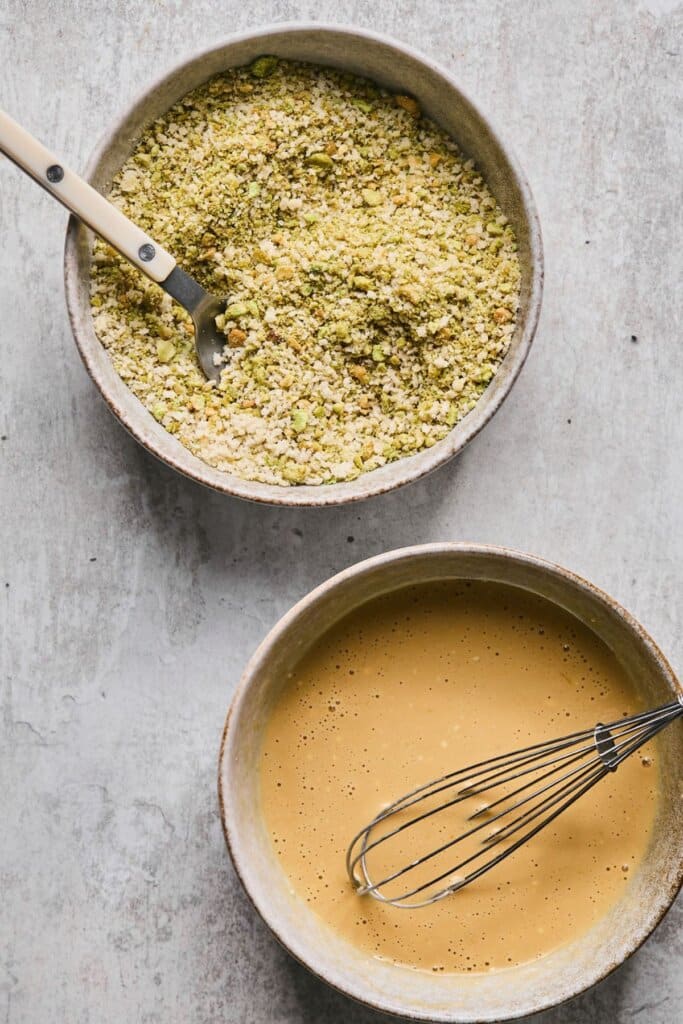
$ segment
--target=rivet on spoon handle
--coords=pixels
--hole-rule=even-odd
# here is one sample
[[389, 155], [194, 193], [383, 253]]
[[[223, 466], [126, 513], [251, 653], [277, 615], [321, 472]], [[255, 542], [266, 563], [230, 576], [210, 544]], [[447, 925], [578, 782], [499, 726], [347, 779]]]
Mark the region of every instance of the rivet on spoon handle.
[[209, 293], [193, 278], [179, 267], [173, 257], [95, 189], [62, 163], [59, 159], [8, 115], [0, 109], [0, 150], [54, 197], [147, 276], [162, 287], [188, 311], [194, 324], [197, 359], [207, 379], [219, 382], [226, 338], [216, 328], [215, 317], [225, 309], [225, 301]]
[[15, 163], [94, 231], [155, 282], [162, 283], [177, 265], [174, 258], [85, 181], [76, 174], [7, 114], [0, 110], [0, 149]]

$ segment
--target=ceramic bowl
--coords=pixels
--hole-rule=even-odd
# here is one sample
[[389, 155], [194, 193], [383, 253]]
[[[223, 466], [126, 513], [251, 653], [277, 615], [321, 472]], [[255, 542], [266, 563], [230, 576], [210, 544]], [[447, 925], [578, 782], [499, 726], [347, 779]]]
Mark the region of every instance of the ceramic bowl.
[[573, 997], [606, 976], [640, 946], [665, 914], [683, 882], [683, 816], [680, 805], [683, 728], [680, 720], [660, 734], [658, 755], [664, 782], [652, 840], [645, 858], [615, 908], [579, 939], [533, 963], [488, 975], [449, 975], [417, 972], [378, 960], [339, 937], [294, 893], [277, 859], [259, 809], [258, 769], [263, 730], [272, 706], [289, 672], [307, 649], [335, 622], [363, 601], [403, 586], [443, 578], [484, 579], [510, 584], [542, 596], [572, 613], [607, 643], [624, 665], [647, 704], [654, 707], [669, 701], [682, 690], [668, 663], [644, 629], [609, 596], [570, 572], [532, 556], [498, 548], [451, 544], [408, 547], [357, 564], [315, 589], [280, 620], [253, 655], [240, 682], [224, 730], [219, 769], [219, 796], [226, 841], [238, 874], [257, 911], [288, 950], [318, 976], [337, 989], [374, 1008], [413, 1019], [444, 1022], [501, 1022], [548, 1008]]
[[498, 409], [519, 374], [532, 342], [540, 310], [543, 273], [542, 245], [538, 219], [528, 185], [517, 163], [487, 119], [460, 90], [447, 72], [402, 44], [359, 29], [313, 25], [291, 25], [266, 28], [237, 35], [182, 62], [144, 92], [106, 134], [87, 166], [85, 176], [98, 189], [105, 192], [146, 126], [169, 109], [180, 98], [218, 72], [247, 63], [264, 53], [341, 68], [375, 80], [388, 88], [414, 94], [425, 111], [455, 138], [463, 152], [474, 159], [517, 233], [522, 272], [521, 299], [517, 328], [501, 367], [474, 409], [441, 441], [429, 449], [363, 475], [352, 481], [330, 485], [285, 487], [246, 481], [205, 464], [162, 428], [120, 379], [94, 332], [89, 301], [89, 285], [92, 233], [72, 217], [68, 226], [65, 255], [65, 279], [67, 306], [76, 343], [87, 369], [115, 416], [144, 447], [171, 467], [193, 479], [222, 492], [265, 503], [296, 506], [341, 504], [379, 494], [420, 478], [461, 451]]

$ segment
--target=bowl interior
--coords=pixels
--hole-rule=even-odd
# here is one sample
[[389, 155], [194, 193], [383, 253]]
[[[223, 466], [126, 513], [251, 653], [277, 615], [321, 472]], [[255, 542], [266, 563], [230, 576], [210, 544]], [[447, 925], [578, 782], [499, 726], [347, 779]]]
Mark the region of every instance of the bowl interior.
[[672, 901], [681, 883], [680, 849], [683, 838], [683, 820], [679, 807], [679, 768], [683, 754], [683, 730], [678, 723], [659, 735], [659, 756], [664, 784], [649, 852], [616, 907], [584, 937], [532, 964], [489, 975], [427, 975], [379, 961], [340, 939], [296, 896], [278, 862], [259, 811], [258, 769], [263, 731], [271, 707], [292, 668], [312, 642], [348, 611], [370, 598], [408, 584], [446, 578], [487, 579], [525, 588], [563, 607], [587, 625], [612, 648], [647, 703], [653, 706], [671, 700], [679, 685], [664, 658], [639, 625], [601, 593], [562, 570], [531, 558], [494, 549], [432, 545], [384, 555], [346, 571], [305, 598], [273, 629], [248, 666], [226, 726], [220, 766], [221, 806], [226, 836], [237, 871], [259, 912], [290, 951], [333, 986], [382, 1010], [433, 1021], [501, 1021], [549, 1007], [582, 991], [622, 962], [648, 936]]
[[245, 481], [206, 465], [166, 432], [122, 383], [95, 334], [88, 300], [92, 233], [72, 217], [68, 229], [65, 257], [65, 277], [67, 300], [74, 336], [86, 366], [118, 420], [150, 451], [186, 475], [221, 491], [274, 504], [313, 505], [336, 504], [387, 491], [424, 475], [461, 450], [493, 414], [507, 394], [523, 365], [538, 320], [542, 283], [542, 251], [540, 231], [528, 186], [514, 158], [507, 152], [489, 124], [442, 71], [400, 45], [357, 30], [333, 28], [293, 26], [262, 30], [231, 40], [187, 61], [149, 89], [105, 138], [89, 164], [86, 177], [101, 191], [106, 191], [146, 126], [182, 97], [218, 72], [248, 63], [262, 53], [338, 67], [375, 80], [389, 88], [415, 95], [425, 111], [455, 139], [464, 153], [474, 159], [517, 233], [521, 270], [521, 297], [517, 328], [509, 350], [496, 376], [473, 410], [442, 440], [429, 449], [358, 477], [355, 481], [319, 486], [281, 487]]

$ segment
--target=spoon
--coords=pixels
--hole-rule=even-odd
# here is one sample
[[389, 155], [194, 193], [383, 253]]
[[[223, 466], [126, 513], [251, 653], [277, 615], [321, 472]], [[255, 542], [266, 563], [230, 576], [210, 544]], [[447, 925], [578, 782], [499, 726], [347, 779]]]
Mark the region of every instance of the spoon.
[[226, 303], [205, 290], [193, 277], [179, 267], [172, 256], [95, 189], [62, 163], [27, 131], [0, 109], [0, 150], [11, 160], [132, 264], [158, 284], [190, 313], [195, 329], [195, 347], [199, 364], [208, 379], [218, 383], [226, 340], [215, 325], [215, 317], [224, 312]]

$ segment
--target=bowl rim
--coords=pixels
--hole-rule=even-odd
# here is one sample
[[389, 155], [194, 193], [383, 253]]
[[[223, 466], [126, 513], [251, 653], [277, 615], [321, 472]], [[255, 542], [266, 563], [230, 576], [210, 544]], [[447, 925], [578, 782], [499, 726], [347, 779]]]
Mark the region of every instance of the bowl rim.
[[[582, 576], [556, 563], [536, 555], [506, 546], [465, 542], [432, 542], [401, 547], [362, 560], [338, 572], [309, 591], [279, 618], [260, 643], [246, 664], [229, 704], [223, 728], [218, 757], [217, 795], [224, 839], [233, 867], [252, 906], [281, 946], [310, 972], [338, 992], [371, 1009], [405, 1019], [436, 1024], [472, 1024], [472, 1018], [416, 1013], [410, 1009], [402, 1010], [391, 1004], [363, 996], [331, 980], [319, 964], [314, 964], [292, 949], [288, 940], [270, 916], [268, 904], [251, 891], [241, 868], [240, 840], [231, 824], [226, 783], [240, 710], [253, 680], [268, 659], [273, 646], [312, 605], [344, 583], [386, 565], [425, 555], [434, 559], [452, 554], [492, 556], [535, 568], [584, 592], [596, 599], [619, 618], [637, 636], [670, 684], [673, 692], [683, 695], [683, 685], [658, 645], [638, 620], [611, 595]], [[683, 859], [672, 880], [662, 891], [655, 918], [637, 931], [637, 937], [623, 957], [601, 968], [573, 991], [555, 1001], [545, 1001], [533, 1009], [496, 1018], [499, 1024], [529, 1016], [567, 1004], [605, 979], [629, 959], [650, 937], [670, 910], [683, 886]]]
[[[529, 252], [529, 289], [528, 304], [514, 351], [507, 354], [506, 378], [504, 384], [493, 391], [496, 377], [471, 410], [437, 445], [386, 465], [393, 468], [390, 479], [376, 477], [385, 467], [359, 475], [356, 479], [333, 484], [282, 486], [246, 480], [206, 464], [172, 437], [153, 434], [144, 405], [131, 414], [122, 408], [114, 392], [118, 378], [112, 364], [98, 365], [99, 339], [88, 331], [90, 312], [85, 300], [87, 285], [79, 271], [79, 245], [86, 229], [73, 215], [68, 219], [63, 260], [66, 306], [73, 336], [85, 368], [112, 413], [126, 430], [152, 455], [179, 473], [218, 492], [272, 506], [299, 507], [341, 506], [391, 491], [421, 479], [459, 454], [491, 419], [508, 396], [526, 360], [537, 329], [541, 309], [544, 275], [543, 243], [539, 218], [528, 181], [514, 152], [488, 117], [460, 86], [446, 68], [411, 46], [386, 34], [343, 23], [302, 21], [270, 24], [230, 34], [213, 45], [198, 50], [174, 64], [136, 94], [101, 137], [89, 158], [83, 176], [91, 182], [105, 157], [130, 118], [144, 107], [152, 95], [184, 70], [233, 45], [281, 34], [326, 33], [341, 39], [352, 37], [378, 43], [402, 53], [444, 80], [483, 125], [504, 158], [520, 198], [520, 208], [527, 227]], [[170, 453], [162, 450], [172, 440]]]

